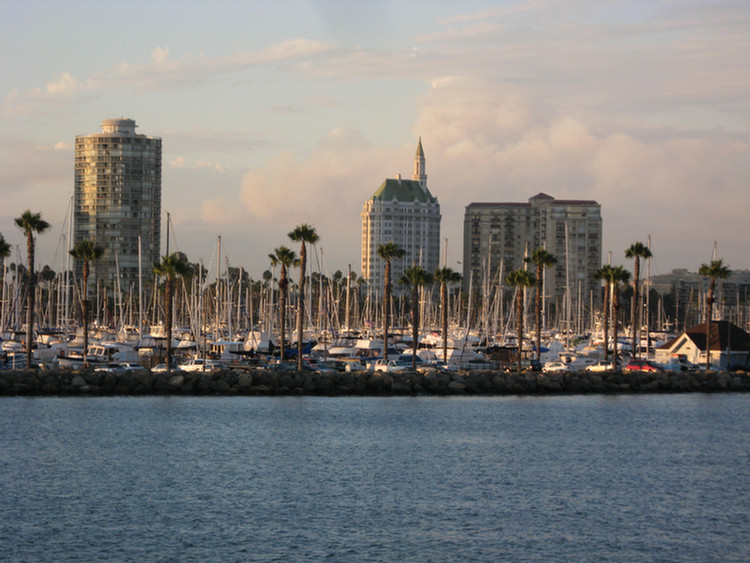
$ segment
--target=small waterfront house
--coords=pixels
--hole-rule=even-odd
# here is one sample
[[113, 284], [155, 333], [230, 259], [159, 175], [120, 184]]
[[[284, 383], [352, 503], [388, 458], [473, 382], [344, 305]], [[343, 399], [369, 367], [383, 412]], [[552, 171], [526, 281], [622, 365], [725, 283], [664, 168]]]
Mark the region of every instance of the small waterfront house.
[[[728, 369], [735, 368], [746, 368], [750, 362], [750, 334], [731, 322], [730, 321], [712, 321], [708, 347], [710, 351], [711, 365], [718, 368]], [[665, 363], [676, 354], [684, 355], [688, 361], [700, 365], [706, 365], [706, 327], [705, 322], [694, 326], [655, 350], [655, 361]]]

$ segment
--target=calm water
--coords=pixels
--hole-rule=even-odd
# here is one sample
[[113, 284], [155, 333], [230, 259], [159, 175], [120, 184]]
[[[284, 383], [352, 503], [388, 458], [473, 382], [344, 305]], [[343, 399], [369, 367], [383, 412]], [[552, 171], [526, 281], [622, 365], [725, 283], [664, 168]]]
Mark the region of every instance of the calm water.
[[17, 562], [60, 561], [171, 561], [482, 562], [486, 561], [613, 562], [745, 562], [750, 560], [750, 395], [691, 395], [671, 396], [515, 398], [0, 398], [0, 560]]

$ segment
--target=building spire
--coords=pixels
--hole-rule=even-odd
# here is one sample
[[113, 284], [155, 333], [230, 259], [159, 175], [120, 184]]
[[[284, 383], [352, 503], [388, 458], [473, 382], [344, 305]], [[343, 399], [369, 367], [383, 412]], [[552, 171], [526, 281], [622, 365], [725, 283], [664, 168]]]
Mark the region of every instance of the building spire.
[[425, 158], [420, 135], [414, 161], [414, 172], [412, 179], [419, 182], [422, 188], [426, 190], [426, 182], [427, 178], [425, 166]]

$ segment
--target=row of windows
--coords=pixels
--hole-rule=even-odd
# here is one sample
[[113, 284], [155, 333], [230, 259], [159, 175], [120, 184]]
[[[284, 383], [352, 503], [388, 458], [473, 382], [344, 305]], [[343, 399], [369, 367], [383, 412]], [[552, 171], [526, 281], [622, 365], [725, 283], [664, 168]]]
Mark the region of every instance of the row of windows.
[[142, 136], [138, 136], [128, 137], [124, 136], [120, 137], [100, 137], [76, 137], [76, 148], [81, 147], [85, 145], [94, 146], [98, 148], [116, 148], [120, 145], [125, 145], [134, 144], [138, 145], [145, 144], [161, 145], [163, 141], [159, 138], [146, 138]]

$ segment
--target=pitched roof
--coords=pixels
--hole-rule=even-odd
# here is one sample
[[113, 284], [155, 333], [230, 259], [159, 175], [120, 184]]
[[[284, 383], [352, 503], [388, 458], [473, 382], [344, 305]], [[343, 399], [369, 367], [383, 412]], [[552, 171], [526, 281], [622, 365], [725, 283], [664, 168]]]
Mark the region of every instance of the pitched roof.
[[416, 154], [415, 156], [422, 158], [424, 158], [424, 152], [422, 146], [421, 140], [421, 136], [420, 135], [418, 145], [416, 150]]
[[384, 201], [389, 201], [396, 200], [402, 202], [410, 202], [417, 201], [425, 203], [437, 203], [437, 199], [431, 195], [428, 189], [421, 186], [420, 182], [414, 180], [396, 179], [386, 179], [376, 191], [373, 195], [372, 199]]
[[[750, 351], [750, 334], [731, 322], [720, 320], [722, 321], [712, 321], [710, 328], [710, 349], [720, 351], [729, 348], [734, 351]], [[661, 348], [669, 348], [680, 338], [684, 335], [691, 339], [700, 350], [704, 351], [706, 348], [706, 327], [705, 323], [700, 323], [692, 327], [676, 338], [660, 347]]]

